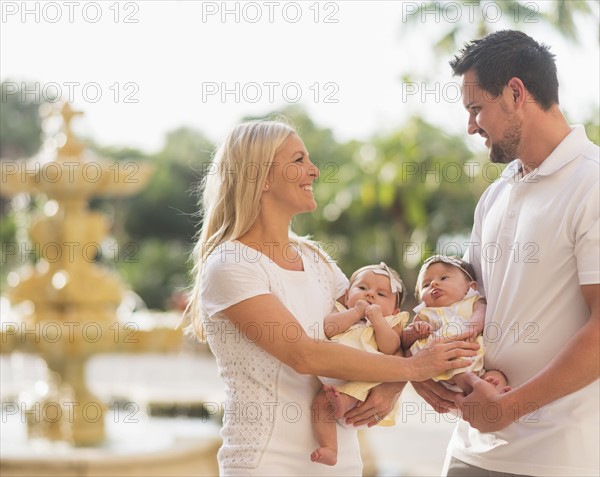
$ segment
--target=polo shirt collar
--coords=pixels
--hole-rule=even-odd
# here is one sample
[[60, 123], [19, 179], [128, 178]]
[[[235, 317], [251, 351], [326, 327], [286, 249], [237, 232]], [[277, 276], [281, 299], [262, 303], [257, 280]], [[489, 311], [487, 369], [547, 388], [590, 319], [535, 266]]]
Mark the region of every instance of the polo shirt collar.
[[501, 174], [501, 178], [506, 180], [511, 179], [521, 174], [522, 165], [520, 160], [516, 159], [510, 163], [503, 171]]
[[[571, 131], [542, 163], [538, 169], [532, 175], [547, 176], [552, 174], [577, 157], [581, 151], [581, 145], [589, 141], [583, 125], [576, 125], [572, 127]], [[514, 178], [516, 175], [521, 173], [522, 165], [520, 159], [516, 159], [507, 166], [500, 176], [505, 179]]]

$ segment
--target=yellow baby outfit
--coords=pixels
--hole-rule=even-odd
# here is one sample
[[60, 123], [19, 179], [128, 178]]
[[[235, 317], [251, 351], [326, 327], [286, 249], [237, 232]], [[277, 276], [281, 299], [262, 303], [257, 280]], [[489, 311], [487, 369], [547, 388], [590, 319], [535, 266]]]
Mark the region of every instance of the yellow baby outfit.
[[[353, 325], [346, 331], [333, 336], [330, 341], [335, 342], [364, 351], [375, 353], [380, 353], [375, 339], [374, 328], [368, 321], [362, 320]], [[370, 390], [381, 383], [377, 382], [366, 382], [342, 381], [336, 380], [335, 385], [340, 392], [352, 396], [361, 401], [366, 399]], [[408, 312], [401, 312], [395, 315], [386, 316], [385, 318], [391, 328], [400, 324], [402, 329], [409, 320], [409, 316]], [[395, 409], [377, 424], [384, 426], [393, 426], [395, 423]], [[336, 303], [337, 311], [345, 311], [347, 310], [343, 305]]]
[[[417, 314], [414, 321], [425, 321], [431, 324], [433, 328], [433, 333], [426, 338], [417, 341], [411, 346], [410, 351], [413, 355], [422, 349], [428, 347], [435, 338], [445, 336], [445, 337], [458, 335], [470, 330], [468, 324], [472, 319], [474, 303], [481, 298], [478, 292], [471, 289], [463, 300], [446, 307], [426, 307], [423, 303], [414, 309]], [[475, 340], [480, 346], [475, 357], [471, 358], [472, 362], [469, 366], [462, 368], [447, 371], [433, 378], [434, 381], [447, 381], [457, 374], [467, 372], [473, 372], [480, 376], [484, 373], [483, 365], [484, 363], [484, 348], [482, 335], [479, 335]], [[459, 388], [448, 386], [450, 389], [462, 392]]]

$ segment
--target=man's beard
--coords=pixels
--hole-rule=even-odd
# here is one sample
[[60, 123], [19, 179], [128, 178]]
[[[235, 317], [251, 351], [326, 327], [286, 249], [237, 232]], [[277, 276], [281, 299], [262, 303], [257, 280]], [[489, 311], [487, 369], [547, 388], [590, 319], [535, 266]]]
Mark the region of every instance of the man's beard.
[[504, 164], [516, 160], [521, 139], [522, 126], [520, 122], [515, 122], [508, 130], [503, 140], [498, 142], [492, 142], [489, 157], [491, 162]]

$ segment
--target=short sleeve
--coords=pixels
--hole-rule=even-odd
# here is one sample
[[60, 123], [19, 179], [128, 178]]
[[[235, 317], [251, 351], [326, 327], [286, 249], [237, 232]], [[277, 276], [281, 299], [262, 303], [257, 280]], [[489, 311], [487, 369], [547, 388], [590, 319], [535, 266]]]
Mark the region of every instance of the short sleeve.
[[241, 249], [241, 244], [227, 242], [218, 247], [208, 258], [203, 267], [201, 279], [200, 300], [202, 311], [210, 317], [217, 313], [245, 300], [256, 296], [270, 293], [269, 277], [259, 261], [248, 261]]
[[335, 262], [331, 262], [332, 267], [334, 272], [335, 299], [336, 299], [345, 294], [347, 290], [349, 285], [349, 281], [348, 279]]
[[600, 284], [600, 240], [599, 205], [600, 201], [598, 188], [594, 187], [579, 207], [576, 214], [575, 247], [575, 256], [577, 261], [579, 284], [582, 285]]

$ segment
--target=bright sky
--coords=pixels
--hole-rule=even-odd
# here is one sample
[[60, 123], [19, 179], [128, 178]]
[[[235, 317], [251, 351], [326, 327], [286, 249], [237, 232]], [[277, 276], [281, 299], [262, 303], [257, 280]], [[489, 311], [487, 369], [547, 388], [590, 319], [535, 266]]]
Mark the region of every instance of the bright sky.
[[[87, 113], [78, 130], [105, 145], [136, 147], [151, 152], [161, 148], [165, 133], [184, 124], [201, 130], [213, 140], [219, 140], [243, 115], [262, 114], [291, 103], [302, 104], [318, 124], [333, 129], [339, 140], [366, 139], [379, 132], [386, 133], [400, 126], [410, 114], [418, 114], [454, 133], [465, 132], [466, 118], [458, 93], [458, 79], [451, 76], [447, 58], [433, 56], [432, 40], [451, 27], [466, 26], [461, 43], [474, 38], [480, 10], [473, 9], [467, 1], [446, 2], [442, 15], [429, 14], [408, 26], [405, 15], [426, 2], [316, 1], [203, 2], [197, 1], [85, 1], [33, 2], [1, 1], [0, 76], [20, 85], [24, 81], [35, 82], [28, 98], [44, 98], [56, 93]], [[581, 43], [570, 43], [532, 18], [517, 18], [528, 34], [551, 46], [557, 56], [562, 106], [571, 122], [576, 123], [598, 115], [599, 83], [598, 1], [592, 3], [596, 16], [576, 19]], [[492, 30], [510, 27], [506, 13], [502, 14], [494, 2], [488, 3], [484, 20]], [[547, 12], [551, 1], [528, 1], [529, 7]], [[414, 83], [403, 82], [403, 75], [409, 75]]]

